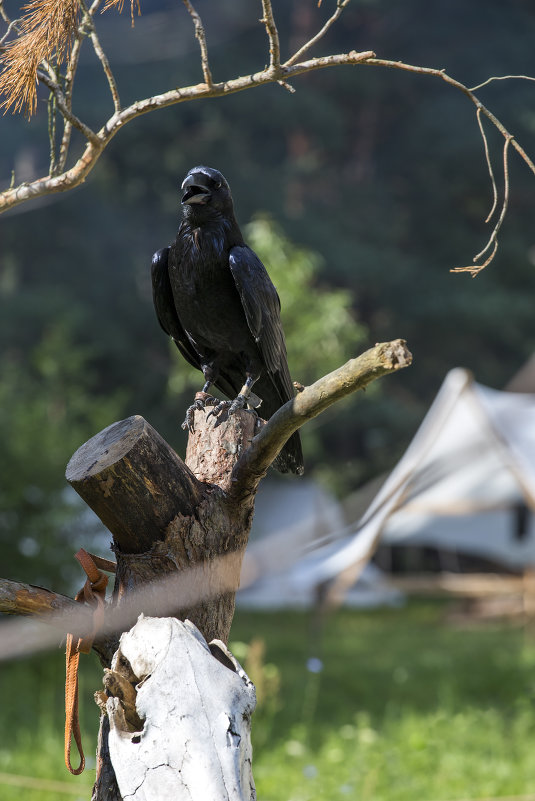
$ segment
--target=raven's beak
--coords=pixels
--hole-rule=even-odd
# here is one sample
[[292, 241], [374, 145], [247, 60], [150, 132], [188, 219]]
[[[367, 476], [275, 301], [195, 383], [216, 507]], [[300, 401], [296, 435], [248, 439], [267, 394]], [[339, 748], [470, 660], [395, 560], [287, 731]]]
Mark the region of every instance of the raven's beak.
[[211, 193], [209, 189], [196, 181], [200, 180], [194, 175], [188, 175], [182, 184], [181, 188], [185, 191], [181, 202], [186, 205], [197, 204], [205, 204], [211, 199]]

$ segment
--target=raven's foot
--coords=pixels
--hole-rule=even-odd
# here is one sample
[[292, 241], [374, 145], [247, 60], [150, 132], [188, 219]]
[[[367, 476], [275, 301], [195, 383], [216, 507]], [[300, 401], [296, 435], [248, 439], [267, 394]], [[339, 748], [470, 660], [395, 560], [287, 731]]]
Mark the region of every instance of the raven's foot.
[[209, 413], [208, 417], [212, 416], [216, 417], [223, 412], [226, 411], [228, 417], [232, 416], [237, 410], [245, 408], [248, 402], [247, 398], [240, 394], [232, 401], [219, 401]]
[[187, 408], [186, 412], [186, 416], [181, 426], [185, 430], [189, 430], [190, 434], [194, 432], [194, 415], [196, 411], [204, 411], [207, 406], [216, 406], [220, 403], [218, 398], [203, 392], [198, 392], [195, 397], [194, 403]]

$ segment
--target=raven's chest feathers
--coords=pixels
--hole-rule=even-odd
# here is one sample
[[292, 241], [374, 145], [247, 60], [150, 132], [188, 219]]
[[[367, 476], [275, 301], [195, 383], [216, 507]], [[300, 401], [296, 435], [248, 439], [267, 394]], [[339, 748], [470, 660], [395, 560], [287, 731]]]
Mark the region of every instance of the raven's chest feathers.
[[224, 346], [233, 350], [238, 346], [238, 341], [249, 335], [240, 298], [229, 265], [229, 254], [231, 247], [229, 240], [229, 225], [219, 220], [217, 224], [207, 224], [197, 228], [184, 223], [180, 229], [170, 258], [169, 273], [176, 309], [183, 326], [191, 340], [202, 346], [218, 349]]

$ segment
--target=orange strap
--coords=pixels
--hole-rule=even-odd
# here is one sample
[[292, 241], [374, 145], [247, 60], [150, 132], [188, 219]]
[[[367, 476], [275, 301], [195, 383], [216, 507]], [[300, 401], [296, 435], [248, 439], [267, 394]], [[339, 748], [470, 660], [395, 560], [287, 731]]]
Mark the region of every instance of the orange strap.
[[[84, 586], [75, 597], [76, 601], [89, 604], [94, 608], [93, 615], [93, 624], [91, 632], [84, 637], [77, 638], [71, 633], [67, 634], [66, 647], [66, 668], [65, 701], [66, 716], [65, 729], [65, 764], [71, 773], [77, 775], [83, 772], [85, 765], [85, 759], [82, 746], [78, 709], [78, 668], [80, 653], [89, 653], [91, 649], [94, 639], [104, 620], [105, 594], [108, 578], [99, 567], [110, 572], [115, 572], [116, 566], [113, 562], [106, 560], [80, 549], [75, 556], [88, 576]], [[74, 738], [80, 757], [80, 765], [75, 769], [71, 765], [70, 754], [72, 736]]]

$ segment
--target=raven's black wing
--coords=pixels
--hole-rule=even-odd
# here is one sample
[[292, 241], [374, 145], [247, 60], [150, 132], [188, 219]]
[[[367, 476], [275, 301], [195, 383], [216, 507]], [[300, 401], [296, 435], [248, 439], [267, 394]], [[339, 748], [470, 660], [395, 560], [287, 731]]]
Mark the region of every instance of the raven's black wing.
[[[239, 293], [249, 328], [260, 350], [267, 372], [258, 379], [255, 390], [263, 400], [263, 407], [270, 416], [284, 403], [294, 397], [294, 391], [288, 367], [285, 340], [280, 318], [280, 301], [276, 290], [263, 264], [254, 252], [248, 246], [236, 246], [231, 249], [229, 257], [229, 265]], [[303, 473], [303, 457], [299, 435], [296, 431], [289, 439], [272, 465], [282, 472], [291, 471], [299, 475]]]
[[286, 347], [280, 317], [280, 300], [276, 290], [263, 264], [254, 252], [247, 246], [235, 246], [230, 250], [229, 265], [238, 290], [249, 328], [259, 348], [264, 364], [271, 375], [280, 374], [288, 396], [285, 401], [294, 395], [287, 365]]
[[[176, 310], [168, 270], [169, 246], [153, 254], [151, 271], [154, 307], [161, 327], [167, 335], [171, 336], [181, 354], [187, 362], [197, 369], [202, 371], [201, 360], [191, 343], [181, 323]], [[237, 392], [231, 382], [221, 375], [214, 384], [223, 394], [232, 399]], [[239, 388], [241, 378], [237, 377], [235, 383]]]
[[191, 344], [181, 324], [175, 307], [168, 269], [168, 257], [170, 248], [166, 247], [153, 254], [151, 272], [153, 296], [153, 301], [159, 323], [165, 333], [172, 337], [183, 357], [196, 369], [201, 369], [199, 358]]

